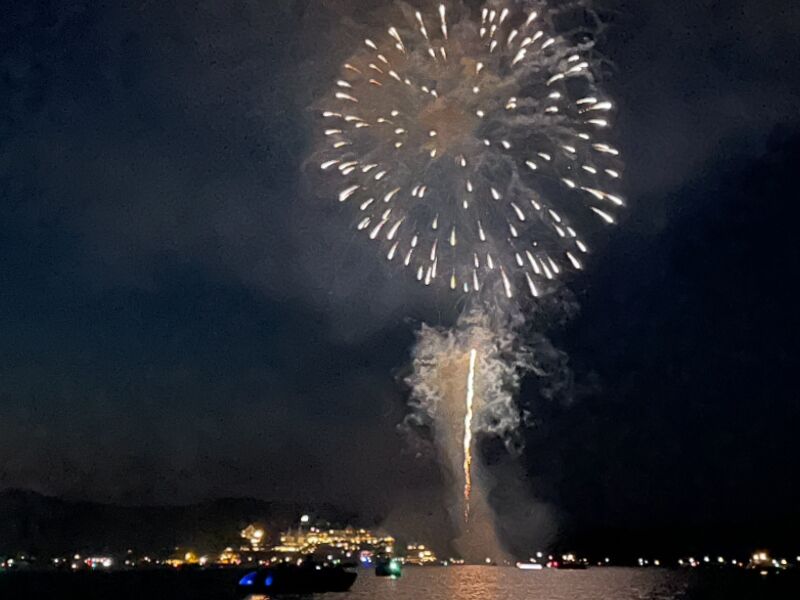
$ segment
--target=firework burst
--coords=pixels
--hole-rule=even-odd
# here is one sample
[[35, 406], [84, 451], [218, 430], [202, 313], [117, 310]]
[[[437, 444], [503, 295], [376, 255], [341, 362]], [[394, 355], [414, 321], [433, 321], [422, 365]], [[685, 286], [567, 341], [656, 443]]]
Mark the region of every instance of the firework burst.
[[511, 299], [520, 289], [536, 297], [547, 291], [564, 271], [582, 268], [584, 254], [590, 252], [584, 237], [588, 228], [615, 223], [615, 210], [624, 204], [615, 188], [622, 174], [619, 153], [605, 138], [610, 128], [614, 105], [597, 87], [598, 66], [589, 41], [561, 31], [556, 24], [557, 13], [542, 1], [491, 2], [477, 13], [460, 4], [440, 4], [428, 14], [406, 7], [401, 20], [370, 38], [346, 60], [322, 111], [322, 133], [315, 162], [334, 179], [336, 197], [352, 211], [354, 227], [379, 244], [388, 261], [403, 265], [423, 285], [442, 285], [464, 293], [499, 291]]

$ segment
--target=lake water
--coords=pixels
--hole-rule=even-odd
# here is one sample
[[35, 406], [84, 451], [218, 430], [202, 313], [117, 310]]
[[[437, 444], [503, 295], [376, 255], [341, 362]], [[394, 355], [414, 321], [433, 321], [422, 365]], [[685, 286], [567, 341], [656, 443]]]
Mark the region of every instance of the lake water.
[[800, 600], [800, 589], [785, 577], [761, 578], [755, 573], [729, 573], [703, 574], [657, 569], [598, 568], [581, 571], [524, 571], [513, 568], [466, 566], [446, 568], [407, 568], [400, 579], [377, 578], [367, 573], [362, 574], [348, 593], [320, 596], [326, 600], [482, 600], [488, 599], [507, 600], [708, 600], [760, 600], [787, 599]]
[[[595, 568], [582, 571], [524, 571], [514, 568], [464, 566], [446, 568], [430, 567], [405, 569], [402, 578], [395, 580], [376, 577], [371, 571], [361, 570], [353, 588], [345, 594], [328, 594], [317, 596], [313, 600], [800, 600], [800, 570], [764, 577], [753, 571], [692, 572], [662, 569]], [[0, 600], [238, 600], [236, 584], [245, 571], [226, 569], [176, 571], [172, 569], [149, 571], [91, 572], [26, 572], [0, 573]]]

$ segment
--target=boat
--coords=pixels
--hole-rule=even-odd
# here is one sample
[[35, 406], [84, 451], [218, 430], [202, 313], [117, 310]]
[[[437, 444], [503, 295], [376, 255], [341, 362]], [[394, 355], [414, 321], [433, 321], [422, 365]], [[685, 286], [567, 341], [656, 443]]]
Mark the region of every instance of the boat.
[[579, 562], [572, 562], [566, 561], [560, 562], [556, 561], [552, 564], [551, 568], [562, 570], [583, 570], [587, 569], [587, 565], [583, 563]]
[[587, 561], [584, 559], [577, 559], [574, 554], [568, 554], [562, 556], [560, 560], [551, 560], [547, 565], [548, 568], [564, 570], [583, 570], [587, 568]]
[[543, 570], [543, 565], [537, 563], [525, 562], [517, 562], [516, 567], [523, 570]]
[[274, 566], [250, 572], [243, 576], [238, 582], [237, 589], [241, 598], [253, 595], [299, 595], [348, 591], [357, 578], [357, 573], [346, 569], [338, 565], [319, 564], [309, 560], [298, 565], [288, 564]]
[[400, 561], [396, 559], [384, 559], [376, 561], [375, 572], [376, 576], [398, 578], [402, 575], [402, 565]]

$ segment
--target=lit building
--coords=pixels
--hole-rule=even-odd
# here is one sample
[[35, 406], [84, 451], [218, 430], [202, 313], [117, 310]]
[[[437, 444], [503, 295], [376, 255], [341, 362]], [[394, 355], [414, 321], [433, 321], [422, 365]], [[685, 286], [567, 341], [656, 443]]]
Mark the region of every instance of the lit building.
[[228, 546], [219, 556], [218, 560], [218, 564], [225, 565], [238, 565], [242, 562], [240, 554], [234, 551], [234, 549]]
[[175, 568], [181, 567], [185, 565], [199, 565], [199, 559], [196, 553], [192, 551], [189, 551], [182, 555], [179, 555], [178, 549], [176, 549], [176, 554], [163, 562], [165, 564]]
[[242, 548], [242, 550], [262, 551], [265, 547], [266, 540], [266, 534], [264, 528], [255, 524], [251, 524], [240, 532], [241, 537], [249, 542], [250, 548]]
[[404, 564], [421, 565], [428, 565], [435, 564], [438, 560], [432, 550], [421, 544], [409, 544], [407, 547], [407, 551], [404, 560]]
[[327, 557], [334, 557], [338, 559], [349, 558], [359, 555], [363, 551], [368, 551], [377, 555], [393, 555], [395, 540], [390, 536], [380, 536], [368, 530], [349, 527], [342, 529], [324, 529], [316, 527], [302, 528], [284, 533], [280, 535], [280, 543], [272, 547], [272, 552], [276, 555], [284, 555], [280, 558], [312, 554], [323, 554]]
[[759, 569], [763, 575], [770, 571], [778, 571], [786, 569], [789, 567], [789, 562], [785, 559], [778, 559], [772, 558], [768, 552], [760, 551], [753, 554], [747, 566], [748, 569]]

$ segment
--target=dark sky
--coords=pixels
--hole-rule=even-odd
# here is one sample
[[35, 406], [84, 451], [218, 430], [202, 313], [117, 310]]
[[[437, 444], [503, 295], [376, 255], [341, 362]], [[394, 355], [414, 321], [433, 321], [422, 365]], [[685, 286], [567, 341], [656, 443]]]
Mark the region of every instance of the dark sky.
[[[401, 376], [419, 319], [435, 322], [453, 311], [447, 296], [428, 296], [383, 266], [358, 240], [329, 220], [303, 174], [313, 120], [308, 107], [325, 89], [347, 47], [346, 17], [381, 2], [281, 0], [232, 2], [60, 2], [3, 2], [0, 26], [0, 487], [23, 487], [70, 497], [125, 502], [182, 502], [227, 495], [327, 500], [399, 522], [438, 503], [436, 466], [414, 458], [396, 431], [405, 409]], [[521, 488], [547, 506], [563, 531], [733, 524], [750, 527], [797, 517], [800, 463], [796, 287], [798, 200], [795, 180], [800, 162], [800, 5], [788, 0], [634, 0], [606, 3], [611, 26], [601, 47], [614, 66], [608, 86], [620, 106], [619, 144], [627, 156], [628, 213], [583, 276], [570, 283], [582, 309], [573, 320], [548, 332], [569, 357], [577, 388], [569, 401], [542, 402], [529, 379], [520, 401], [533, 408], [537, 423], [527, 431]]]

